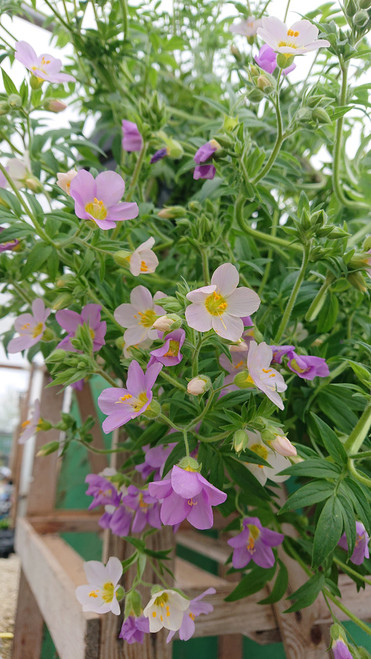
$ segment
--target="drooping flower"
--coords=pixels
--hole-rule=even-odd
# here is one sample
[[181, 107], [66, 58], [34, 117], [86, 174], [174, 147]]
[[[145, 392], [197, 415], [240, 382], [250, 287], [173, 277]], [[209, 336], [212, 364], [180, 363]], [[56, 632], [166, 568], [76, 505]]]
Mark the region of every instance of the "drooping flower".
[[139, 131], [137, 125], [133, 122], [126, 120], [122, 120], [122, 148], [128, 152], [141, 151], [143, 147], [143, 140], [142, 136]]
[[158, 375], [162, 368], [162, 364], [156, 363], [148, 368], [145, 374], [137, 361], [133, 360], [130, 364], [127, 377], [126, 388], [118, 388], [114, 387], [103, 390], [98, 399], [98, 405], [103, 413], [108, 415], [102, 424], [103, 432], [108, 433], [140, 415], [148, 408], [152, 400], [152, 388]]
[[247, 357], [247, 345], [244, 350], [240, 351], [231, 350], [231, 362], [224, 353], [219, 356], [219, 362], [223, 369], [225, 369], [228, 373], [223, 382], [223, 388], [220, 394], [221, 397], [233, 391], [237, 391], [238, 387], [233, 382], [236, 374], [246, 369]]
[[248, 517], [243, 520], [243, 529], [239, 534], [228, 541], [228, 543], [233, 549], [232, 565], [236, 569], [240, 569], [245, 567], [249, 564], [251, 560], [260, 567], [265, 568], [273, 567], [275, 560], [273, 552], [271, 548], [282, 543], [284, 539], [284, 535], [263, 527], [260, 521], [257, 517]]
[[23, 444], [35, 434], [40, 429], [39, 425], [41, 420], [40, 415], [40, 403], [37, 398], [34, 402], [34, 407], [33, 412], [30, 419], [25, 421], [21, 424], [22, 432], [19, 438], [18, 442]]
[[26, 41], [19, 41], [16, 43], [15, 58], [23, 64], [36, 77], [43, 80], [54, 83], [74, 82], [77, 80], [71, 75], [60, 72], [62, 65], [61, 60], [54, 58], [52, 55], [44, 53], [38, 57], [33, 48]]
[[144, 615], [137, 617], [130, 614], [123, 623], [119, 636], [129, 644], [138, 643], [143, 643], [145, 633], [149, 633], [150, 631], [149, 621], [147, 617], [143, 616]]
[[93, 344], [93, 351], [99, 351], [104, 344], [105, 346], [106, 322], [100, 320], [101, 310], [101, 306], [97, 304], [88, 304], [83, 307], [81, 314], [68, 309], [58, 310], [56, 314], [56, 319], [60, 326], [68, 332], [67, 336], [61, 340], [57, 347], [58, 348], [77, 353], [77, 349], [72, 345], [71, 341], [75, 336], [78, 327], [84, 324], [88, 325]]
[[106, 512], [108, 512], [110, 516], [107, 528], [109, 528], [112, 533], [120, 537], [124, 537], [130, 535], [130, 529], [133, 518], [133, 514], [123, 505], [121, 504], [114, 510], [107, 510], [108, 507], [106, 505]]
[[[16, 248], [20, 243], [19, 239], [16, 239], [2, 243], [0, 243], [0, 253], [1, 253], [8, 250], [12, 250]], [[1, 237], [1, 232], [4, 231], [4, 227], [0, 227], [0, 235]], [[1, 188], [1, 183], [0, 186]]]
[[88, 488], [86, 491], [86, 496], [92, 496], [93, 500], [89, 506], [89, 510], [93, 509], [102, 505], [111, 505], [116, 507], [120, 504], [121, 498], [114, 484], [110, 481], [100, 474], [88, 474], [85, 479], [88, 484]]
[[155, 272], [159, 262], [157, 256], [151, 249], [155, 243], [155, 239], [151, 237], [136, 248], [136, 250], [128, 257], [129, 261], [130, 272], [135, 276], [139, 276], [141, 274], [151, 273]]
[[73, 169], [72, 169], [67, 172], [59, 173], [57, 173], [57, 185], [65, 192], [69, 195], [70, 195], [70, 186], [72, 181], [76, 176], [78, 174], [77, 170]]
[[[273, 49], [269, 45], [265, 44], [261, 48], [258, 55], [254, 58], [259, 67], [271, 75], [277, 67], [277, 55]], [[296, 68], [296, 64], [292, 63], [288, 68], [283, 69], [283, 74], [287, 75]]]
[[189, 326], [201, 332], [205, 332], [213, 329], [220, 336], [231, 341], [238, 341], [243, 333], [244, 327], [241, 318], [252, 314], [259, 308], [260, 298], [254, 291], [246, 287], [237, 288], [239, 281], [239, 275], [237, 269], [230, 263], [225, 263], [216, 269], [211, 279], [211, 285], [202, 287], [188, 293], [186, 297], [192, 304], [188, 306], [185, 312], [187, 322]]
[[176, 525], [186, 519], [196, 528], [201, 529], [211, 528], [213, 523], [212, 507], [222, 503], [226, 500], [227, 495], [208, 482], [198, 471], [191, 470], [191, 468], [183, 469], [175, 465], [170, 472], [170, 477], [161, 481], [149, 483], [148, 488], [150, 494], [161, 501], [161, 520], [164, 525]]
[[32, 313], [25, 313], [20, 315], [15, 321], [14, 326], [19, 335], [19, 336], [12, 339], [9, 343], [7, 349], [9, 353], [16, 353], [34, 346], [41, 338], [43, 333], [46, 328], [46, 320], [52, 311], [45, 307], [43, 300], [40, 298], [36, 298], [32, 303]]
[[282, 21], [275, 17], [271, 16], [262, 18], [262, 26], [257, 28], [257, 33], [275, 52], [293, 56], [300, 55], [324, 47], [330, 47], [330, 42], [324, 39], [318, 39], [319, 29], [309, 21], [304, 19], [293, 24], [289, 30]]
[[83, 611], [90, 611], [102, 614], [110, 611], [116, 615], [120, 615], [120, 608], [117, 596], [120, 587], [118, 583], [122, 575], [123, 570], [121, 562], [117, 557], [110, 557], [106, 565], [98, 561], [89, 561], [84, 563], [84, 570], [88, 581], [88, 585], [83, 585], [76, 588], [76, 596], [83, 608]]
[[135, 511], [132, 527], [132, 533], [141, 533], [147, 525], [159, 529], [161, 528], [160, 511], [158, 500], [150, 495], [148, 491], [140, 489], [133, 485], [129, 485], [127, 495], [123, 497], [122, 503], [130, 509]]
[[284, 381], [283, 377], [274, 369], [270, 367], [273, 354], [272, 348], [264, 342], [257, 344], [253, 339], [250, 343], [247, 359], [247, 366], [249, 374], [248, 379], [251, 383], [264, 393], [265, 393], [270, 400], [281, 409], [285, 408], [278, 392], [282, 392], [286, 390], [287, 386]]
[[334, 659], [354, 659], [353, 655], [350, 651], [348, 646], [341, 637], [334, 641], [331, 647]]
[[[199, 615], [211, 613], [214, 607], [209, 603], [200, 601], [206, 596], [211, 595], [216, 593], [215, 588], [209, 588], [195, 598], [190, 601], [188, 608], [184, 611], [182, 623], [179, 629], [179, 636], [180, 640], [187, 641], [192, 637], [195, 631], [195, 620]], [[167, 643], [171, 641], [176, 632], [172, 631], [168, 634]]]
[[[369, 558], [369, 546], [370, 537], [367, 532], [362, 522], [356, 521], [356, 540], [355, 545], [350, 561], [357, 565], [361, 565], [365, 558]], [[344, 550], [348, 551], [348, 545], [345, 532], [339, 540], [338, 545]]]
[[120, 202], [125, 190], [125, 183], [121, 176], [115, 172], [111, 171], [102, 172], [95, 178], [86, 170], [81, 168], [70, 183], [70, 195], [75, 201], [75, 214], [81, 219], [94, 221], [102, 230], [110, 229], [116, 226], [115, 222], [128, 220], [137, 217], [139, 211], [136, 203], [126, 202]]
[[276, 363], [281, 364], [282, 362], [283, 357], [291, 353], [295, 350], [295, 346], [287, 345], [278, 346], [272, 345], [271, 348], [273, 353], [272, 358], [272, 363]]
[[289, 358], [287, 364], [288, 368], [295, 373], [302, 379], [313, 380], [316, 376], [321, 377], [325, 377], [329, 376], [329, 368], [324, 358], [313, 356], [299, 355], [294, 351], [288, 354]]
[[143, 611], [143, 615], [149, 620], [150, 633], [157, 632], [164, 627], [169, 630], [176, 631], [180, 628], [182, 624], [184, 611], [189, 607], [189, 600], [184, 597], [174, 590], [160, 590], [153, 595]]
[[185, 340], [185, 331], [181, 329], [177, 329], [167, 334], [164, 345], [157, 349], [151, 351], [151, 359], [149, 364], [156, 362], [156, 361], [161, 363], [165, 366], [171, 366], [179, 364], [182, 360], [183, 356], [180, 351]]
[[150, 160], [150, 164], [154, 164], [168, 155], [169, 155], [169, 148], [168, 150], [167, 146], [156, 151], [153, 155]]
[[246, 466], [262, 485], [265, 485], [268, 478], [274, 482], [280, 483], [283, 482], [290, 477], [286, 475], [277, 475], [283, 470], [291, 466], [290, 460], [286, 457], [280, 454], [264, 443], [260, 433], [256, 431], [247, 431], [248, 439], [247, 448], [255, 453], [269, 463], [270, 467], [247, 462], [244, 462]]
[[219, 144], [214, 138], [201, 146], [197, 151], [194, 157], [194, 160], [196, 164], [202, 163], [208, 160], [215, 152], [221, 148]]
[[146, 339], [154, 339], [158, 338], [158, 332], [153, 328], [153, 324], [157, 318], [165, 313], [163, 308], [155, 304], [155, 300], [165, 296], [158, 291], [153, 298], [149, 290], [145, 287], [140, 285], [136, 287], [131, 291], [130, 298], [130, 303], [121, 304], [114, 312], [114, 316], [117, 322], [124, 327], [127, 328], [124, 334], [124, 339], [126, 346], [136, 345], [142, 342]]
[[193, 178], [196, 180], [203, 179], [212, 179], [214, 178], [216, 173], [216, 169], [214, 165], [210, 164], [206, 164], [204, 165], [197, 165], [194, 170], [193, 174]]
[[145, 454], [144, 462], [136, 466], [135, 468], [141, 475], [144, 481], [154, 472], [153, 480], [160, 480], [164, 466], [168, 457], [176, 445], [176, 443], [171, 443], [167, 446], [163, 445], [162, 444], [151, 448], [149, 445], [142, 447]]
[[245, 20], [243, 20], [239, 23], [230, 25], [229, 30], [233, 33], [248, 37], [252, 37], [256, 35], [258, 28], [262, 25], [262, 21], [259, 17], [258, 19], [252, 16], [248, 16]]

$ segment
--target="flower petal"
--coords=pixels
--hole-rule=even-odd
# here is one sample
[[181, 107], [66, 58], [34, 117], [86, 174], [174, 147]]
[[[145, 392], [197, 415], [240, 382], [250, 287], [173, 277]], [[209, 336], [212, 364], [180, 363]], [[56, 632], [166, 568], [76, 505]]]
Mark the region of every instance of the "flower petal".
[[212, 321], [213, 317], [211, 316], [203, 305], [193, 303], [186, 308], [185, 313], [187, 324], [192, 328], [198, 331], [203, 332], [209, 331], [212, 327]]
[[231, 341], [238, 341], [241, 337], [243, 333], [244, 329], [243, 323], [241, 319], [234, 316], [229, 315], [228, 313], [225, 313], [221, 316], [211, 316], [212, 322], [212, 326], [215, 332], [220, 336]]
[[230, 263], [225, 263], [218, 267], [213, 274], [211, 280], [211, 284], [216, 286], [218, 290], [224, 298], [230, 296], [237, 287], [239, 282], [239, 274], [235, 266]]
[[239, 287], [228, 297], [228, 304], [227, 313], [239, 317], [249, 316], [259, 308], [261, 300], [258, 294], [251, 289], [244, 287]]

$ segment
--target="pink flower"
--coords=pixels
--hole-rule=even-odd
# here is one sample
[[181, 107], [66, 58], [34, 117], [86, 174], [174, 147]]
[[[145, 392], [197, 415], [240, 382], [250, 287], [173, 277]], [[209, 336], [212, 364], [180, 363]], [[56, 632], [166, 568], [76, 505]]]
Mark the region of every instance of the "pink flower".
[[261, 484], [264, 486], [268, 478], [274, 482], [280, 483], [285, 481], [290, 477], [287, 475], [279, 475], [281, 471], [291, 466], [290, 460], [286, 457], [273, 450], [272, 447], [264, 443], [260, 433], [256, 431], [247, 431], [248, 439], [247, 448], [267, 462], [271, 466], [260, 465], [253, 463], [245, 462], [246, 466]]
[[40, 417], [40, 403], [37, 398], [34, 402], [34, 409], [32, 414], [31, 419], [27, 420], [22, 423], [22, 432], [19, 438], [18, 442], [23, 444], [29, 439], [40, 429], [39, 426], [41, 420]]
[[268, 568], [273, 567], [275, 562], [275, 558], [271, 547], [276, 546], [282, 543], [284, 539], [284, 535], [263, 527], [259, 519], [255, 517], [248, 517], [243, 520], [243, 530], [239, 534], [228, 541], [228, 544], [234, 549], [233, 553], [232, 564], [235, 569], [239, 569], [243, 568], [249, 564], [252, 559], [259, 567]]
[[68, 332], [68, 335], [58, 344], [57, 348], [64, 349], [73, 352], [77, 352], [77, 349], [72, 345], [71, 341], [74, 337], [78, 327], [84, 324], [89, 325], [89, 330], [93, 343], [93, 351], [98, 351], [105, 343], [104, 339], [106, 332], [106, 322], [100, 320], [101, 306], [96, 304], [87, 304], [82, 310], [80, 314], [69, 309], [61, 310], [56, 313], [56, 319], [60, 326]]
[[70, 186], [72, 181], [76, 176], [78, 172], [74, 169], [72, 169], [67, 172], [57, 173], [57, 185], [65, 192], [69, 195], [70, 195]]
[[138, 643], [143, 643], [145, 633], [149, 633], [149, 621], [147, 617], [143, 616], [136, 617], [130, 614], [123, 623], [119, 636], [129, 644]]
[[150, 363], [160, 362], [165, 366], [171, 366], [179, 364], [182, 360], [183, 356], [180, 351], [185, 339], [185, 331], [181, 329], [177, 329], [167, 334], [164, 345], [156, 350], [152, 350]]
[[75, 82], [76, 79], [71, 75], [62, 73], [60, 71], [62, 64], [61, 60], [55, 58], [49, 54], [43, 54], [38, 57], [32, 47], [26, 41], [18, 41], [16, 44], [15, 58], [22, 63], [25, 67], [31, 71], [34, 76], [43, 80], [54, 83]]
[[281, 409], [285, 408], [278, 392], [282, 392], [286, 390], [287, 386], [284, 381], [283, 377], [274, 369], [270, 367], [272, 360], [273, 352], [271, 347], [264, 342], [258, 345], [255, 341], [251, 341], [249, 348], [247, 360], [247, 366], [251, 383], [267, 395], [270, 400]]
[[211, 280], [211, 285], [202, 287], [187, 294], [187, 299], [193, 303], [187, 307], [185, 313], [187, 322], [190, 327], [201, 332], [206, 332], [212, 329], [220, 336], [231, 341], [237, 341], [242, 335], [244, 328], [241, 318], [254, 313], [260, 306], [260, 297], [251, 289], [244, 287], [237, 288], [239, 280], [238, 270], [230, 262], [216, 268]]
[[295, 346], [290, 345], [286, 345], [278, 346], [273, 345], [271, 346], [270, 346], [273, 352], [272, 360], [272, 364], [273, 363], [281, 364], [282, 362], [283, 357], [291, 353], [295, 350]]
[[214, 165], [210, 164], [206, 164], [204, 165], [197, 165], [194, 170], [193, 174], [193, 178], [196, 180], [201, 179], [212, 179], [214, 178], [216, 173], [216, 169]]
[[140, 415], [148, 408], [152, 400], [152, 388], [162, 367], [162, 364], [156, 363], [149, 367], [145, 374], [138, 363], [135, 360], [130, 363], [126, 385], [126, 388], [106, 388], [100, 395], [98, 399], [98, 405], [102, 412], [108, 416], [102, 424], [103, 432], [108, 433]]
[[124, 327], [127, 328], [124, 334], [124, 339], [126, 346], [136, 345], [148, 339], [154, 339], [158, 338], [158, 334], [157, 330], [153, 329], [153, 324], [157, 318], [166, 313], [162, 307], [155, 305], [156, 298], [164, 297], [163, 293], [157, 292], [153, 299], [149, 290], [145, 287], [140, 285], [136, 287], [131, 291], [130, 298], [130, 303], [121, 304], [114, 312], [114, 316], [117, 322]]
[[[21, 242], [17, 239], [16, 239], [2, 243], [0, 243], [0, 253], [1, 253], [8, 250], [12, 250], [16, 248], [19, 244]], [[4, 227], [0, 227], [0, 235], [1, 237], [1, 232], [4, 231]], [[0, 181], [0, 187], [4, 187], [6, 186], [1, 186], [1, 179]], [[0, 174], [1, 176], [1, 171]]]
[[233, 391], [237, 391], [239, 388], [234, 383], [234, 379], [236, 374], [246, 369], [247, 355], [247, 345], [245, 351], [231, 351], [231, 362], [225, 354], [221, 354], [219, 358], [219, 362], [223, 369], [225, 369], [228, 373], [223, 382], [223, 388], [220, 394], [221, 397]]
[[[370, 538], [362, 522], [356, 521], [356, 540], [355, 545], [350, 561], [357, 565], [361, 565], [366, 557], [367, 560], [369, 557], [369, 550], [368, 546], [369, 544]], [[346, 535], [344, 532], [338, 543], [341, 548], [348, 551], [348, 545]]]
[[270, 16], [262, 18], [262, 27], [258, 27], [257, 34], [277, 53], [281, 53], [294, 56], [303, 54], [324, 47], [330, 47], [329, 41], [322, 39], [318, 40], [319, 29], [308, 20], [301, 20], [293, 24], [290, 29], [278, 18]]
[[158, 500], [154, 498], [145, 490], [141, 490], [133, 485], [129, 485], [127, 495], [123, 497], [122, 502], [127, 508], [135, 511], [132, 527], [132, 533], [141, 533], [147, 525], [159, 529], [161, 528], [160, 511]]
[[[270, 74], [274, 72], [277, 66], [277, 55], [271, 47], [266, 44], [264, 44], [261, 48], [258, 55], [254, 58], [259, 67]], [[296, 64], [292, 63], [288, 68], [283, 69], [283, 74], [287, 75], [296, 68]]]
[[138, 276], [141, 274], [151, 273], [155, 272], [159, 262], [157, 256], [152, 250], [155, 240], [152, 236], [151, 238], [139, 245], [133, 253], [128, 257], [130, 269], [130, 271], [134, 276]]
[[230, 32], [244, 36], [248, 37], [252, 37], [256, 35], [258, 29], [262, 23], [262, 19], [257, 19], [252, 16], [248, 16], [246, 19], [237, 24], [232, 24], [229, 28]]
[[334, 641], [331, 647], [334, 659], [354, 659], [353, 655], [350, 651], [348, 646], [343, 639], [340, 637]]
[[289, 359], [287, 363], [288, 368], [295, 373], [302, 379], [312, 380], [316, 377], [326, 377], [330, 374], [328, 366], [324, 358], [313, 356], [299, 355], [293, 351], [288, 354]]
[[[209, 588], [195, 598], [190, 601], [188, 608], [184, 611], [182, 623], [179, 629], [179, 636], [180, 640], [185, 641], [189, 640], [193, 635], [195, 631], [195, 618], [202, 614], [207, 614], [212, 612], [214, 607], [211, 604], [200, 601], [206, 596], [211, 595], [216, 593], [215, 588]], [[176, 632], [174, 631], [170, 631], [167, 638], [167, 644], [171, 641]]]
[[150, 448], [149, 445], [142, 447], [145, 454], [145, 461], [134, 468], [141, 474], [144, 481], [148, 478], [151, 473], [155, 472], [153, 480], [160, 480], [164, 466], [168, 457], [177, 444], [171, 442], [168, 446], [160, 445]]
[[119, 174], [111, 171], [106, 171], [99, 174], [95, 179], [87, 170], [81, 169], [70, 183], [70, 195], [75, 201], [75, 214], [81, 219], [94, 221], [98, 226], [104, 230], [114, 228], [117, 221], [123, 221], [135, 218], [138, 214], [138, 207], [136, 203], [120, 202], [125, 190], [125, 182]]
[[197, 151], [194, 157], [194, 160], [196, 164], [202, 163], [209, 159], [215, 152], [221, 148], [219, 144], [216, 140], [213, 139], [208, 142], [202, 145]]
[[162, 501], [161, 512], [161, 520], [164, 525], [176, 525], [186, 519], [197, 529], [207, 529], [212, 527], [213, 521], [212, 507], [223, 503], [228, 496], [208, 482], [199, 472], [174, 466], [171, 471], [170, 478], [148, 484], [148, 488], [150, 495]]
[[137, 151], [141, 151], [143, 147], [143, 139], [138, 129], [137, 125], [133, 122], [126, 120], [122, 120], [122, 147], [125, 151], [130, 152]]
[[7, 348], [9, 353], [16, 353], [34, 346], [40, 339], [46, 327], [45, 321], [50, 314], [51, 310], [45, 307], [42, 298], [37, 298], [32, 303], [32, 314], [28, 313], [21, 314], [15, 321], [14, 326], [19, 335], [10, 341]]

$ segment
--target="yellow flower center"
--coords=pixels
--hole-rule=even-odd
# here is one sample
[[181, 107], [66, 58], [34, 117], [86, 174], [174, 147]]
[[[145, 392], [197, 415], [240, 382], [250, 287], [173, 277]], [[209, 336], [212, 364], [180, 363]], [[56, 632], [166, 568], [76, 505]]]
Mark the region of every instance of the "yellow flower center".
[[[252, 451], [265, 460], [267, 460], [269, 453], [267, 448], [261, 444], [256, 443], [249, 447], [251, 451]], [[259, 468], [263, 468], [263, 465], [258, 465]]]
[[89, 332], [92, 339], [93, 341], [95, 337], [95, 333], [93, 329], [89, 328]]
[[99, 200], [95, 197], [93, 201], [88, 203], [85, 207], [85, 211], [92, 216], [95, 220], [105, 220], [107, 216], [107, 210], [103, 202], [104, 201]]
[[39, 335], [43, 333], [44, 326], [42, 322], [40, 322], [34, 326], [32, 333], [32, 337], [35, 338], [39, 336]]
[[299, 367], [296, 360], [295, 359], [291, 359], [290, 363], [293, 367], [298, 373], [304, 373], [308, 371], [310, 369], [308, 368], [303, 368]]
[[257, 539], [258, 539], [260, 535], [260, 531], [259, 530], [255, 525], [249, 524], [248, 523], [249, 534], [249, 538], [247, 546], [247, 549], [252, 555], [255, 551], [255, 543]]
[[[139, 324], [148, 329], [152, 327], [157, 317], [157, 316], [153, 309], [149, 309], [144, 312], [138, 312], [138, 315], [140, 319]], [[138, 316], [133, 316], [136, 317]]]
[[295, 37], [295, 38], [299, 36], [299, 31], [294, 31], [291, 29], [289, 29], [287, 33], [287, 35], [291, 37]]
[[139, 498], [139, 507], [143, 509], [147, 509], [149, 506], [149, 504], [145, 502], [144, 502], [142, 493], [140, 493]]
[[22, 328], [20, 329], [25, 331], [29, 329], [31, 325], [29, 324], [31, 323], [26, 323], [21, 327]]
[[148, 272], [148, 266], [144, 260], [141, 261], [140, 271], [143, 272]]
[[227, 309], [228, 305], [224, 297], [223, 297], [219, 292], [215, 291], [205, 299], [205, 304], [206, 308], [209, 313], [214, 316], [219, 316], [225, 313], [226, 309]]
[[178, 355], [179, 349], [179, 342], [174, 340], [170, 340], [169, 344], [169, 348], [167, 352], [165, 353], [164, 357], [175, 357]]
[[109, 603], [113, 600], [115, 587], [113, 583], [112, 582], [108, 582], [104, 584], [102, 591], [102, 598], [105, 603]]
[[169, 600], [169, 596], [168, 593], [164, 592], [164, 593], [155, 599], [154, 604], [156, 606], [162, 607], [163, 608], [168, 601]]
[[148, 401], [147, 393], [144, 391], [139, 394], [137, 398], [133, 397], [130, 393], [126, 394], [118, 399], [114, 404], [128, 404], [132, 407], [135, 412], [139, 412], [142, 408]]

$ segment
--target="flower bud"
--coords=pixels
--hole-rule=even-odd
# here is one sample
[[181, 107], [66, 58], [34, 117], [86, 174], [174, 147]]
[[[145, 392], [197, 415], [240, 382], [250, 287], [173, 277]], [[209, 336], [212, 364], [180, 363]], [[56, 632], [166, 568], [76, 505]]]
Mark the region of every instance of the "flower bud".
[[235, 58], [237, 62], [241, 62], [243, 61], [243, 57], [239, 49], [234, 45], [233, 44], [230, 48], [230, 51], [231, 53]]
[[119, 586], [115, 591], [115, 595], [118, 601], [120, 601], [124, 598], [125, 594], [125, 591], [123, 587], [121, 586]]
[[284, 69], [289, 67], [294, 61], [294, 56], [288, 54], [278, 53], [277, 58], [277, 64], [279, 68]]
[[362, 292], [363, 293], [367, 292], [367, 288], [365, 284], [365, 280], [360, 272], [355, 271], [348, 274], [347, 281], [356, 289]]
[[74, 302], [74, 300], [73, 296], [69, 293], [65, 292], [57, 296], [52, 306], [53, 310], [58, 310], [67, 307]]
[[210, 389], [211, 385], [211, 381], [209, 377], [204, 375], [198, 375], [189, 381], [187, 387], [187, 394], [198, 396], [203, 394]]
[[56, 338], [53, 330], [49, 328], [46, 328], [42, 335], [42, 341], [48, 342], [53, 340]]
[[348, 0], [348, 2], [346, 4], [346, 8], [345, 8], [347, 16], [352, 17], [357, 11], [357, 5], [355, 1], [356, 0]]
[[48, 111], [55, 113], [57, 113], [61, 112], [67, 108], [67, 105], [61, 101], [57, 99], [47, 99], [44, 104], [44, 108]]
[[3, 115], [7, 113], [9, 109], [9, 104], [6, 102], [2, 101], [1, 103], [0, 101], [0, 115]]
[[239, 453], [244, 450], [247, 446], [249, 439], [249, 438], [246, 431], [242, 429], [235, 431], [233, 438], [233, 447], [236, 452]]
[[353, 22], [354, 24], [357, 28], [361, 28], [365, 27], [369, 20], [369, 18], [368, 14], [366, 10], [362, 9], [355, 14], [353, 18]]
[[242, 389], [244, 389], [254, 387], [254, 383], [250, 375], [248, 370], [246, 370], [239, 372], [234, 378], [233, 383], [238, 387]]
[[361, 9], [367, 9], [371, 8], [371, 0], [360, 0], [359, 5]]
[[167, 332], [171, 329], [169, 328], [175, 329], [177, 328], [173, 327], [173, 326], [177, 319], [182, 320], [175, 314], [171, 315], [167, 315], [158, 317], [156, 320], [153, 324], [153, 328], [159, 331], [163, 332]]
[[47, 362], [50, 363], [56, 363], [65, 359], [66, 355], [66, 351], [62, 349], [55, 349], [47, 358]]
[[182, 217], [187, 214], [186, 213], [186, 209], [184, 207], [178, 206], [171, 206], [173, 207], [169, 207], [161, 209], [157, 214], [159, 217], [167, 219], [173, 219], [178, 217]]
[[56, 287], [58, 288], [62, 288], [71, 286], [75, 286], [76, 281], [76, 277], [74, 275], [70, 274], [63, 274], [56, 282]]
[[167, 148], [169, 157], [173, 158], [174, 159], [178, 159], [182, 157], [184, 153], [184, 152], [183, 148], [179, 142], [171, 138], [167, 138], [166, 143]]
[[120, 266], [128, 266], [130, 262], [131, 253], [127, 250], [119, 250], [113, 254], [113, 258], [116, 264]]
[[196, 459], [189, 456], [185, 456], [178, 464], [178, 466], [183, 469], [189, 471], [198, 472], [201, 470], [201, 466]]
[[[59, 442], [57, 441], [52, 441], [42, 446], [38, 452], [37, 451], [36, 457], [43, 457], [48, 455], [58, 450], [59, 448]], [[41, 428], [41, 424], [39, 422], [38, 426], [38, 429], [43, 429], [45, 428]]]
[[256, 83], [258, 88], [262, 91], [266, 93], [269, 93], [273, 88], [272, 82], [270, 81], [268, 77], [264, 75], [260, 75], [258, 78]]
[[297, 112], [295, 117], [297, 122], [302, 123], [307, 123], [311, 121], [312, 121], [312, 111], [307, 107], [302, 107]]
[[223, 129], [228, 132], [232, 131], [238, 124], [238, 118], [227, 115], [224, 115], [223, 125]]
[[249, 90], [247, 94], [248, 99], [253, 103], [259, 103], [263, 98], [263, 94], [261, 90], [257, 88], [256, 88]]
[[371, 254], [366, 252], [364, 253], [358, 253], [354, 254], [349, 263], [349, 267], [353, 269], [369, 269], [371, 266]]
[[14, 93], [9, 95], [8, 100], [9, 106], [13, 108], [18, 108], [22, 106], [22, 99], [20, 95]]
[[332, 124], [332, 121], [329, 116], [327, 112], [324, 108], [320, 107], [317, 107], [313, 109], [312, 114], [313, 119], [317, 121], [318, 123], [323, 124]]
[[44, 80], [32, 74], [30, 80], [30, 82], [32, 90], [36, 91], [40, 89], [44, 81]]
[[276, 435], [274, 439], [270, 444], [273, 449], [278, 453], [283, 456], [290, 457], [298, 455], [296, 449], [286, 436], [282, 435]]
[[259, 68], [255, 65], [251, 65], [249, 70], [252, 77], [258, 77], [260, 76], [260, 72]]
[[26, 177], [24, 181], [25, 187], [36, 193], [42, 191], [43, 187], [39, 180], [34, 177], [30, 175]]
[[65, 192], [69, 195], [70, 193], [70, 186], [71, 182], [75, 177], [77, 175], [77, 171], [74, 169], [72, 169], [67, 172], [59, 173], [57, 173], [57, 185]]

